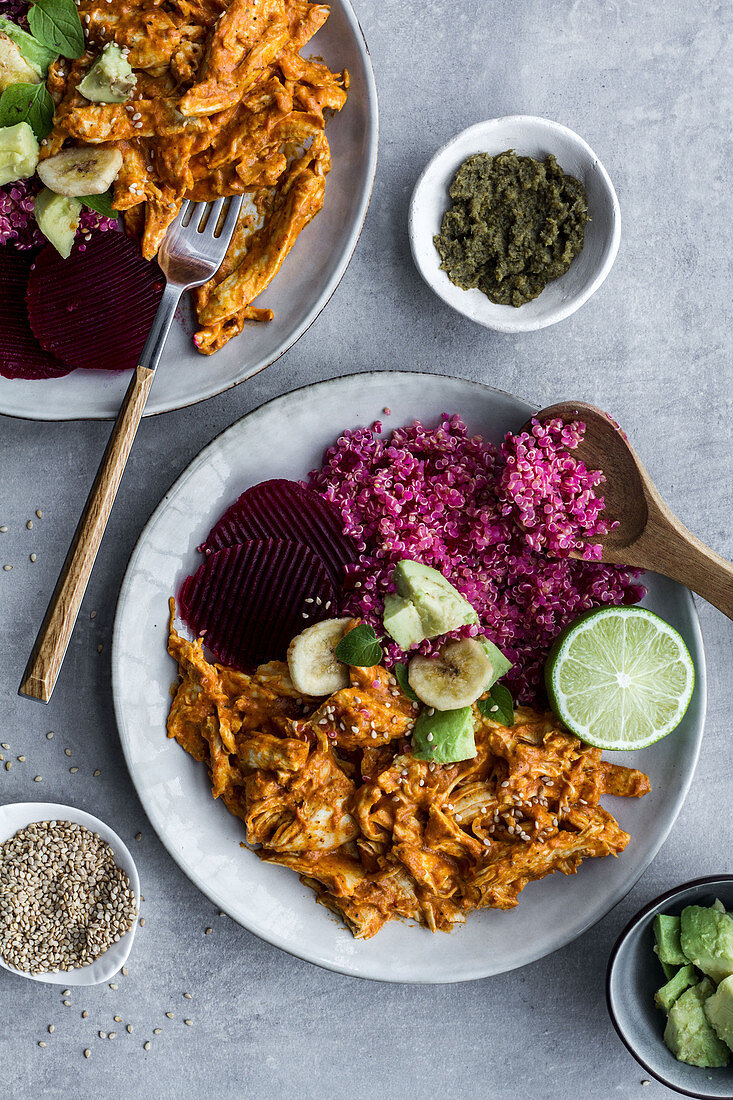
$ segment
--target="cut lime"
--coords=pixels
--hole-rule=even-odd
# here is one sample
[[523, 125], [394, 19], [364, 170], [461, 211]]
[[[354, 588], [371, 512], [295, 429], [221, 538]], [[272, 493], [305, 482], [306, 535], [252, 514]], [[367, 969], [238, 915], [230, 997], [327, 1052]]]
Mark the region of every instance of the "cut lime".
[[545, 666], [545, 681], [552, 709], [570, 731], [587, 743], [604, 749], [635, 749], [651, 745], [675, 729], [684, 715], [691, 699], [695, 677], [693, 661], [680, 634], [658, 616], [644, 608], [621, 606], [603, 608], [587, 613], [564, 630], [553, 646]]

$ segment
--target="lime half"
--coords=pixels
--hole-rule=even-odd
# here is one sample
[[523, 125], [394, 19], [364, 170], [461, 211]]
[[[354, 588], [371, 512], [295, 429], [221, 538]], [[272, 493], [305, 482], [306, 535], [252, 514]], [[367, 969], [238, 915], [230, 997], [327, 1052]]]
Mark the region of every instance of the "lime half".
[[660, 617], [644, 608], [621, 606], [603, 608], [587, 613], [563, 631], [552, 648], [545, 669], [545, 681], [552, 709], [570, 731], [587, 743], [604, 749], [633, 749], [649, 746], [675, 729], [684, 715], [691, 699], [695, 677], [693, 661], [680, 634]]

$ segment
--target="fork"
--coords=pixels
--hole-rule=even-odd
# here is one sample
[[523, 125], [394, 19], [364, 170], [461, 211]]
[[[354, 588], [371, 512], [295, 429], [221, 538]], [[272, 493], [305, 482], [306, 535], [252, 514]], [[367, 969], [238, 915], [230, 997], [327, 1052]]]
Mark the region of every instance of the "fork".
[[46, 703], [50, 700], [116, 495], [146, 403], [179, 300], [185, 290], [202, 285], [217, 272], [223, 261], [241, 210], [242, 196], [205, 203], [184, 202], [178, 216], [169, 229], [159, 250], [158, 263], [166, 279], [163, 296], [124, 399], [22, 679], [19, 693]]

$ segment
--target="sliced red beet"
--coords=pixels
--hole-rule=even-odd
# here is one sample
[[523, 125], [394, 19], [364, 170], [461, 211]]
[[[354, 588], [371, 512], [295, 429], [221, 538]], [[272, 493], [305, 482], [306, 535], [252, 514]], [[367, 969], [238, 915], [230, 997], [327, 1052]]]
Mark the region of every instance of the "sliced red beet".
[[30, 327], [25, 298], [33, 254], [7, 244], [0, 247], [0, 374], [8, 378], [39, 379], [62, 376], [69, 373], [72, 368], [59, 361], [41, 348]]
[[279, 539], [254, 540], [209, 554], [197, 572], [185, 580], [179, 594], [179, 612], [186, 623], [197, 633], [205, 632], [205, 645], [225, 665], [245, 669], [272, 659], [284, 659], [290, 641], [307, 626], [333, 614], [334, 591], [322, 561], [304, 545]]
[[343, 586], [345, 565], [358, 561], [358, 550], [353, 541], [343, 533], [343, 524], [338, 509], [314, 491], [295, 482], [283, 479], [272, 479], [255, 485], [245, 491], [220, 519], [199, 549], [207, 553], [244, 542], [249, 539], [278, 538], [300, 543], [308, 547], [323, 561], [333, 585], [338, 589]]
[[42, 347], [73, 367], [114, 370], [132, 369], [136, 364], [159, 304], [165, 280], [156, 264], [142, 259], [138, 245], [121, 233], [109, 232], [92, 236], [82, 253], [77, 247], [65, 261], [50, 244], [38, 256], [28, 284], [27, 302], [30, 325]]

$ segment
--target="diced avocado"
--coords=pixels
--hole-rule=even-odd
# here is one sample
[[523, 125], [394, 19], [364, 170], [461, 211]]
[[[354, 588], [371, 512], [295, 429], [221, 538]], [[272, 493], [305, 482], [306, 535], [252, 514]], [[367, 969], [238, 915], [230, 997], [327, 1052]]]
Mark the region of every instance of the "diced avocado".
[[714, 987], [708, 978], [686, 990], [671, 1007], [663, 1039], [678, 1060], [700, 1067], [721, 1067], [727, 1065], [729, 1057], [729, 1048], [718, 1036], [708, 1020], [704, 1008], [705, 1001], [712, 995]]
[[712, 904], [711, 908], [719, 912], [724, 913], [726, 912], [725, 906], [723, 904], [717, 897]]
[[510, 670], [513, 664], [508, 660], [497, 646], [485, 638], [480, 638], [481, 643], [492, 663], [494, 671], [492, 679], [490, 683], [486, 685], [486, 690], [490, 687]]
[[0, 33], [0, 93], [10, 86], [18, 83], [37, 84], [41, 83], [42, 77], [39, 71], [28, 63], [22, 54], [17, 44], [5, 33]]
[[659, 914], [653, 922], [653, 926], [656, 943], [654, 950], [662, 963], [677, 966], [685, 965], [690, 961], [683, 952], [680, 941], [680, 917], [663, 914]]
[[37, 166], [39, 155], [39, 145], [29, 124], [24, 121], [14, 125], [0, 128], [0, 185], [2, 185], [32, 176]]
[[414, 726], [412, 742], [412, 753], [416, 760], [428, 760], [438, 763], [451, 763], [473, 758], [478, 754], [475, 745], [472, 711], [471, 706], [455, 710], [430, 712], [431, 708], [423, 709]]
[[35, 200], [34, 212], [39, 229], [65, 260], [70, 255], [79, 223], [82, 205], [79, 200], [58, 195], [44, 187]]
[[418, 612], [413, 603], [403, 597], [392, 594], [388, 594], [384, 599], [384, 608], [383, 621], [385, 629], [399, 646], [406, 652], [425, 638], [423, 627]]
[[683, 953], [697, 968], [717, 982], [733, 974], [733, 917], [710, 907], [687, 906], [681, 915], [680, 941]]
[[0, 33], [4, 34], [16, 44], [26, 62], [33, 68], [37, 70], [38, 77], [46, 77], [50, 63], [57, 57], [57, 52], [41, 44], [32, 35], [4, 16], [0, 16]]
[[668, 1013], [675, 1002], [686, 989], [697, 984], [699, 979], [696, 970], [690, 963], [679, 969], [670, 980], [655, 993], [654, 998], [656, 1005]]
[[95, 103], [123, 103], [129, 100], [136, 86], [136, 78], [132, 68], [119, 46], [109, 42], [76, 88], [88, 100]]
[[478, 621], [475, 610], [439, 571], [421, 563], [404, 559], [395, 566], [393, 577], [397, 593], [414, 604], [422, 622], [425, 638], [436, 637], [458, 628]]
[[671, 965], [660, 960], [660, 964], [664, 974], [667, 980], [669, 980], [681, 969], [677, 966]]
[[706, 1016], [719, 1038], [733, 1051], [733, 975], [723, 980], [719, 985], [716, 992], [706, 999], [704, 1007]]

